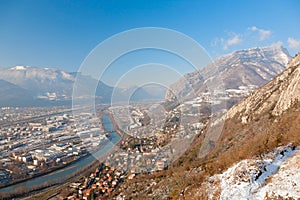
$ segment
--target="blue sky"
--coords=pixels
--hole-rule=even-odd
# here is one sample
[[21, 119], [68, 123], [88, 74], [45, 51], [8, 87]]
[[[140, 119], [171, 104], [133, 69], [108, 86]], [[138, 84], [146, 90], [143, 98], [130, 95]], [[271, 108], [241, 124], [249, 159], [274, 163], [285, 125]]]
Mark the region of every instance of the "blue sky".
[[300, 50], [300, 29], [299, 25], [300, 13], [300, 1], [269, 0], [233, 1], [226, 0], [222, 1], [183, 1], [162, 1], [158, 0], [136, 1], [98, 1], [30, 0], [19, 1], [13, 0], [0, 0], [0, 67], [6, 67], [18, 65], [24, 65], [40, 67], [55, 67], [70, 71], [77, 71], [82, 62], [92, 49], [102, 41], [117, 33], [133, 28], [144, 27], [163, 27], [179, 31], [191, 37], [201, 44], [213, 58], [235, 50], [252, 47], [269, 45], [277, 43], [281, 44], [289, 50], [292, 56]]

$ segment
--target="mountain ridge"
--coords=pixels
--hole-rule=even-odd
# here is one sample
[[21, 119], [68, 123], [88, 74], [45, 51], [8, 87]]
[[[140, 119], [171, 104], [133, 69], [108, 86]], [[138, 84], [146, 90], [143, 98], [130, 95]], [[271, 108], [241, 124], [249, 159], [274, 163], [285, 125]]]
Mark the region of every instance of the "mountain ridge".
[[[299, 163], [299, 154], [300, 138], [299, 136], [300, 124], [299, 112], [300, 104], [299, 100], [300, 96], [299, 73], [300, 75], [300, 54], [297, 54], [288, 64], [287, 69], [273, 79], [227, 111], [224, 127], [220, 137], [211, 152], [207, 155], [204, 167], [210, 174], [200, 187], [195, 187], [186, 193], [190, 196], [193, 193], [193, 198], [201, 196], [210, 199], [218, 198], [231, 199], [251, 198], [278, 199], [299, 198], [300, 194], [300, 186], [298, 182], [298, 174], [293, 172], [296, 167], [290, 162]], [[287, 180], [290, 187], [284, 187], [280, 185]], [[267, 155], [275, 153], [275, 158], [270, 159]]]
[[[32, 99], [36, 102], [40, 100], [37, 105], [41, 106], [40, 101], [44, 105], [55, 105], [56, 103], [60, 105], [71, 105], [72, 98], [81, 98], [90, 93], [89, 89], [96, 87], [95, 95], [97, 103], [110, 103], [112, 100], [112, 95], [115, 93], [119, 97], [113, 100], [126, 101], [138, 101], [158, 99], [164, 99], [161, 91], [158, 95], [146, 88], [129, 88], [125, 90], [110, 86], [89, 76], [76, 72], [71, 73], [55, 68], [42, 68], [26, 66], [14, 66], [16, 67], [2, 68], [0, 70], [0, 79], [19, 87], [30, 93]], [[34, 106], [34, 103], [28, 103], [31, 101], [22, 101], [17, 94], [19, 90], [14, 90], [12, 86], [10, 94], [7, 90], [5, 94], [13, 97], [16, 106], [20, 105], [29, 106]], [[14, 105], [9, 101], [2, 100], [0, 106]], [[73, 88], [75, 81], [78, 93], [75, 97], [73, 93]], [[132, 94], [129, 98], [127, 93]]]
[[272, 115], [279, 115], [286, 110], [296, 101], [300, 100], [300, 82], [299, 84], [300, 76], [300, 54], [297, 54], [294, 59], [289, 62], [286, 70], [277, 76], [271, 81], [265, 85], [258, 91], [252, 94], [247, 98], [243, 100], [238, 104], [232, 107], [227, 113], [227, 118], [233, 118], [236, 114], [240, 118], [243, 123], [247, 123], [247, 121], [255, 119], [255, 115], [258, 115], [265, 111], [270, 110]]
[[272, 78], [284, 70], [286, 65], [291, 58], [286, 49], [281, 46], [275, 45], [271, 46], [241, 50], [216, 58], [212, 63], [197, 71], [193, 72], [187, 74], [177, 82], [172, 85], [170, 90], [166, 93], [166, 100], [179, 99], [183, 101], [193, 96], [194, 97], [206, 90], [218, 90], [235, 89], [241, 86], [255, 85], [259, 87], [266, 83]]

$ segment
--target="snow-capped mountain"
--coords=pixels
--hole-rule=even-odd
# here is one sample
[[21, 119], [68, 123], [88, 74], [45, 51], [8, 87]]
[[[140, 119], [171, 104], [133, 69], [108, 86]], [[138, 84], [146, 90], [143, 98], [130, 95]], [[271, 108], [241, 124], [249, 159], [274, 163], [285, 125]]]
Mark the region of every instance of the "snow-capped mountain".
[[4, 69], [0, 69], [0, 79], [7, 81], [27, 90], [31, 91], [32, 94], [36, 95], [36, 97], [56, 100], [57, 99], [66, 99], [70, 98], [72, 91], [72, 85], [75, 79], [72, 75], [64, 71], [53, 68], [42, 68], [19, 66]]
[[171, 86], [171, 88], [166, 95], [166, 99], [170, 100], [176, 96], [177, 99], [186, 99], [197, 96], [200, 93], [206, 91], [208, 86], [212, 91], [211, 92], [218, 90], [237, 89], [242, 86], [242, 87], [246, 86], [257, 87], [261, 86], [266, 83], [278, 74], [284, 70], [286, 65], [290, 59], [289, 53], [283, 47], [276, 45], [272, 46], [242, 50], [226, 55], [220, 57], [207, 66], [197, 71], [188, 74], [183, 77], [177, 82]]
[[[130, 101], [139, 101], [151, 99], [163, 99], [164, 95], [164, 91], [159, 90], [147, 92], [148, 88], [130, 88], [122, 89], [111, 87], [100, 81], [99, 83], [95, 78], [77, 73], [70, 73], [54, 68], [42, 68], [23, 66], [15, 66], [17, 67], [5, 68], [0, 69], [0, 80], [2, 80], [9, 84], [13, 85], [10, 90], [6, 88], [5, 93], [2, 91], [0, 100], [3, 100], [0, 105], [6, 106], [7, 105], [14, 105], [13, 102], [18, 106], [21, 105], [26, 105], [26, 102], [28, 106], [44, 104], [46, 105], [50, 103], [53, 104], [57, 103], [61, 104], [67, 103], [69, 104], [72, 99], [73, 87], [77, 77], [77, 84], [76, 82], [77, 91], [80, 91], [78, 98], [85, 97], [89, 92], [88, 88], [92, 88], [97, 84], [97, 88], [95, 92], [96, 99], [100, 102], [111, 102], [112, 94], [114, 93], [118, 94], [118, 101], [124, 101], [128, 100], [128, 94], [133, 94], [130, 97]], [[15, 101], [6, 101], [3, 101], [9, 97]], [[32, 100], [25, 101], [25, 96]], [[19, 94], [26, 94], [23, 96]], [[48, 100], [52, 101], [47, 103]]]
[[[73, 85], [77, 76], [81, 76], [80, 80], [82, 80], [78, 85], [84, 93], [84, 88], [87, 88], [91, 85], [97, 84], [97, 80], [93, 79], [94, 78], [84, 76], [77, 73], [70, 73], [54, 68], [42, 68], [22, 66], [17, 66], [10, 68], [0, 69], [0, 79], [4, 80], [20, 87], [29, 91], [35, 98], [42, 99], [63, 101], [66, 100], [71, 100], [72, 96], [73, 89]], [[112, 88], [99, 81], [97, 93], [95, 94], [103, 99], [107, 100], [107, 96], [111, 95]]]
[[298, 54], [288, 65], [287, 69], [274, 79], [244, 100], [237, 105], [231, 108], [228, 112], [227, 116], [230, 118], [236, 116], [245, 123], [251, 121], [263, 113], [268, 111], [273, 115], [279, 115], [291, 107], [293, 103], [300, 100], [300, 54]]

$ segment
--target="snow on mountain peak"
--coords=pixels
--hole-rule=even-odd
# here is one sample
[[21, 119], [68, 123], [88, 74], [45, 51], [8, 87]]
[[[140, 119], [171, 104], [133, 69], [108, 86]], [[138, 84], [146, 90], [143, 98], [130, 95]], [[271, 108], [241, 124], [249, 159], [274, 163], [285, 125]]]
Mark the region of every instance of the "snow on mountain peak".
[[243, 62], [245, 58], [247, 62], [248, 60], [249, 62], [249, 58], [253, 59], [258, 58], [266, 58], [270, 60], [271, 59], [280, 63], [281, 64], [286, 65], [291, 58], [289, 55], [288, 51], [286, 49], [279, 45], [270, 45], [272, 46], [259, 47], [251, 48], [244, 50], [240, 50], [233, 53], [233, 55], [238, 56]]
[[71, 74], [64, 72], [66, 71], [61, 71], [61, 73], [62, 77], [68, 80], [72, 80], [73, 82], [74, 78]]
[[258, 116], [265, 112], [270, 112], [273, 116], [278, 116], [291, 107], [295, 101], [300, 98], [300, 85], [299, 81], [300, 77], [300, 55], [292, 59], [288, 65], [286, 70], [255, 92], [242, 101], [237, 105], [233, 106], [227, 113], [227, 118], [232, 118], [236, 115], [243, 123], [247, 123], [254, 119]]
[[25, 66], [16, 66], [10, 69], [16, 70], [20, 70], [21, 71], [26, 70], [27, 67]]

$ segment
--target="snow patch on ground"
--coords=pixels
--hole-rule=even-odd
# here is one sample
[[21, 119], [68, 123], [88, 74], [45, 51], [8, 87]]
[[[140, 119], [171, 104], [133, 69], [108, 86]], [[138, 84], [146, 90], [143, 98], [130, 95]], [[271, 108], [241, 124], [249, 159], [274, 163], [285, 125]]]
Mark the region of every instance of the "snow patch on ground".
[[287, 198], [287, 197], [291, 197], [295, 199], [299, 199], [300, 197], [300, 151], [297, 151], [294, 156], [293, 156], [285, 161], [280, 167], [280, 168], [277, 173], [272, 176], [271, 181], [261, 188], [257, 195], [256, 194], [257, 199], [265, 197], [267, 193], [269, 197], [277, 197], [279, 196]]
[[274, 197], [279, 195], [286, 198], [287, 197], [300, 198], [300, 163], [297, 167], [297, 161], [300, 162], [300, 151], [291, 145], [280, 147], [269, 153], [264, 155], [259, 159], [252, 159], [244, 160], [236, 164], [223, 173], [209, 178], [208, 183], [208, 192], [211, 199], [215, 198], [217, 193], [217, 199], [225, 200], [255, 199], [264, 199], [268, 195], [269, 197], [273, 196]]

